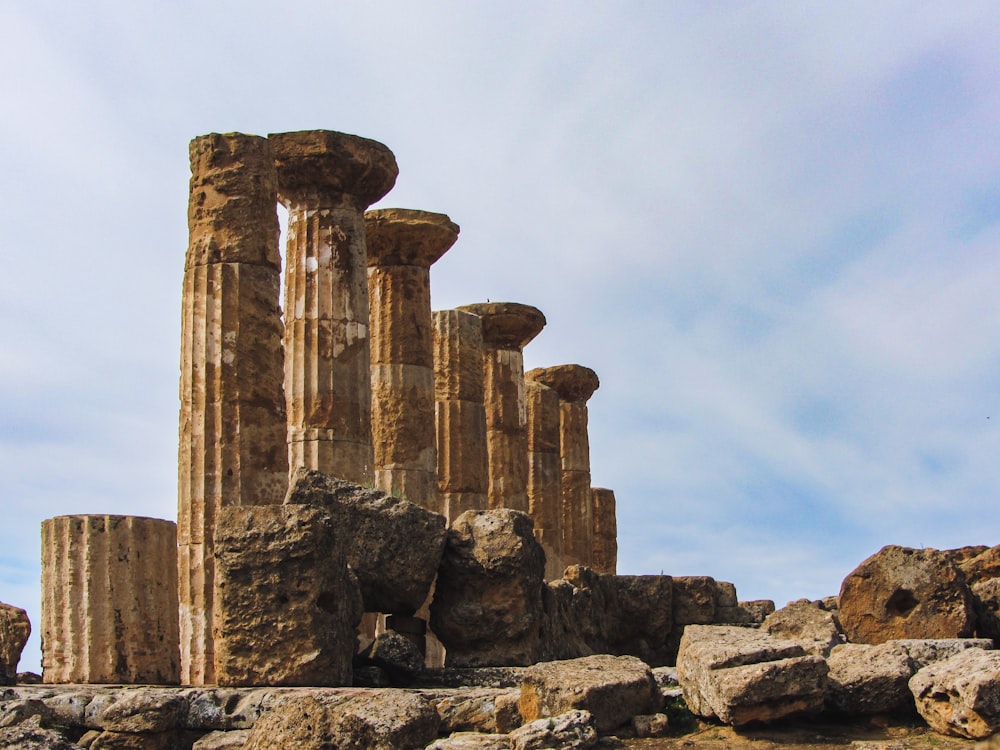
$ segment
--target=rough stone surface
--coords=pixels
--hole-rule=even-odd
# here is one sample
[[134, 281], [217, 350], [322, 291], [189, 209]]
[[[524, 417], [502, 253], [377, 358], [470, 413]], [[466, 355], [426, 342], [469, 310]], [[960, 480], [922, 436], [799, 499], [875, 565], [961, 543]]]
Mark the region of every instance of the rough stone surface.
[[826, 705], [834, 711], [850, 715], [891, 713], [912, 705], [912, 697], [908, 688], [908, 682], [913, 673], [912, 663], [904, 648], [894, 641], [878, 645], [858, 644], [842, 644], [835, 647], [826, 659], [829, 669]]
[[827, 666], [822, 657], [810, 655], [796, 642], [777, 639], [755, 630], [741, 627], [688, 625], [680, 642], [677, 670], [685, 701], [692, 712], [703, 717], [715, 717], [724, 722], [737, 726], [756, 721], [768, 721], [804, 712], [815, 712], [822, 708], [827, 681]]
[[528, 665], [537, 661], [541, 648], [542, 599], [544, 553], [534, 537], [531, 520], [525, 513], [503, 508], [486, 511], [469, 511], [457, 518], [449, 531], [430, 610], [432, 628], [447, 649], [446, 663], [450, 666], [507, 666]]
[[43, 727], [40, 716], [35, 716], [26, 721], [13, 726], [0, 728], [0, 750], [82, 750], [80, 746], [71, 742], [59, 732]]
[[974, 635], [975, 615], [972, 597], [963, 575], [945, 553], [932, 549], [913, 549], [889, 545], [861, 563], [844, 581], [841, 589], [839, 619], [849, 642], [874, 644], [901, 638], [960, 638]]
[[763, 623], [767, 616], [776, 611], [774, 600], [750, 600], [748, 601], [739, 602], [738, 606], [746, 613], [748, 624], [755, 624], [759, 625]]
[[231, 731], [217, 731], [211, 732], [195, 741], [190, 750], [242, 750], [249, 736], [249, 730], [233, 730]]
[[17, 607], [0, 602], [0, 685], [14, 684], [17, 676], [17, 668], [20, 657], [31, 631], [31, 626], [26, 611]]
[[299, 470], [295, 474], [285, 502], [289, 504], [309, 504], [324, 508], [331, 516], [335, 527], [346, 546], [346, 559], [360, 583], [365, 611], [412, 615], [421, 607], [429, 593], [441, 559], [446, 537], [445, 520], [441, 515], [427, 510], [414, 503], [344, 481], [328, 477], [317, 471]]
[[426, 700], [415, 694], [400, 690], [359, 691], [348, 694], [324, 696], [314, 695], [288, 698], [260, 718], [252, 729], [245, 745], [245, 750], [271, 750], [277, 747], [295, 748], [299, 750], [405, 750], [424, 747], [437, 738], [439, 723], [438, 714]]
[[983, 739], [1000, 730], [1000, 652], [977, 649], [968, 649], [943, 661], [936, 662], [921, 669], [910, 679], [909, 686], [921, 716], [936, 732], [977, 739]]
[[493, 689], [489, 688], [450, 690], [438, 695], [425, 695], [440, 715], [442, 732], [474, 731], [488, 733], [506, 733], [520, 724], [520, 717], [514, 722], [504, 713], [512, 705], [516, 708], [520, 693], [520, 688]]
[[188, 214], [189, 240], [183, 280], [178, 468], [178, 517], [181, 678], [185, 683], [200, 684], [213, 681], [212, 606], [214, 525], [220, 507], [280, 502], [287, 485], [286, 419], [281, 346], [283, 327], [279, 299], [280, 256], [278, 249], [279, 227], [276, 208], [276, 175], [267, 138], [232, 133], [204, 135], [190, 143], [191, 179]]
[[615, 574], [617, 570], [618, 545], [617, 540], [616, 498], [613, 490], [605, 488], [591, 488], [593, 523], [593, 536], [592, 559], [593, 566], [596, 571], [607, 574]]
[[370, 649], [369, 656], [374, 665], [381, 668], [394, 675], [404, 678], [412, 677], [424, 667], [424, 656], [413, 642], [405, 636], [392, 630], [388, 630], [377, 635]]
[[87, 705], [84, 715], [84, 723], [90, 728], [113, 732], [134, 733], [159, 733], [178, 728], [181, 717], [186, 707], [183, 697], [175, 691], [159, 690], [152, 688], [140, 688], [118, 693], [98, 693]]
[[561, 467], [559, 433], [559, 397], [556, 391], [539, 382], [527, 380], [525, 385], [528, 464], [527, 494], [528, 498], [528, 511], [534, 521], [534, 532], [546, 555], [545, 580], [552, 580], [560, 578], [565, 567], [562, 555], [561, 522]]
[[511, 750], [541, 750], [545, 748], [576, 749], [583, 749], [595, 747], [598, 741], [598, 733], [594, 726], [594, 718], [587, 710], [572, 710], [549, 718], [539, 719], [528, 723], [509, 734]]
[[53, 517], [42, 522], [42, 660], [44, 680], [49, 683], [133, 683], [176, 684], [181, 674], [178, 641], [177, 540], [175, 523], [164, 520], [129, 516], [81, 515]]
[[446, 738], [440, 739], [427, 746], [427, 750], [510, 750], [510, 738], [505, 734], [485, 734], [477, 732], [457, 732]]
[[828, 656], [834, 647], [844, 642], [844, 638], [832, 613], [821, 609], [805, 598], [790, 603], [783, 608], [767, 616], [762, 625], [762, 629], [769, 634], [778, 638], [797, 641], [801, 643], [806, 652], [823, 656]]
[[648, 666], [635, 657], [623, 656], [596, 655], [572, 660], [539, 663], [525, 671], [519, 704], [521, 715], [527, 723], [543, 718], [557, 716], [571, 710], [585, 710], [592, 714], [595, 726], [600, 731], [605, 732], [625, 724], [635, 715], [657, 713], [662, 707], [663, 699]]
[[216, 674], [219, 685], [351, 685], [356, 628], [363, 613], [356, 581], [346, 566], [345, 533], [324, 510], [307, 504], [224, 509], [219, 517], [215, 540], [216, 556]]

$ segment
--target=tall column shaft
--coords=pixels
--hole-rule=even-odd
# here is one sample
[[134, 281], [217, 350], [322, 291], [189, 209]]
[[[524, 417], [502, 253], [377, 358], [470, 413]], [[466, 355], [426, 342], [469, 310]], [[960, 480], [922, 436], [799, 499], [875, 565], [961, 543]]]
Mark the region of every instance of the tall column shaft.
[[239, 134], [211, 134], [194, 139], [190, 145], [191, 177], [188, 220], [189, 238], [183, 285], [179, 436], [177, 545], [181, 646], [181, 679], [189, 685], [213, 682], [212, 604], [213, 600], [213, 534], [218, 511], [224, 506], [280, 503], [287, 487], [286, 424], [281, 343], [283, 330], [279, 305], [279, 265], [275, 170], [267, 139]]
[[397, 171], [394, 156], [384, 145], [361, 137], [328, 131], [303, 131], [269, 135], [278, 177], [278, 198], [289, 210], [286, 259], [285, 318], [285, 387], [288, 416], [288, 454], [291, 471], [302, 466], [362, 484], [372, 482], [374, 461], [371, 431], [371, 380], [366, 248], [363, 210], [393, 186]]
[[437, 513], [442, 511], [438, 493], [435, 421], [435, 396], [433, 354], [433, 328], [430, 297], [430, 268], [457, 240], [459, 228], [443, 214], [401, 209], [381, 209], [367, 212], [365, 217], [368, 252], [368, 289], [371, 325], [372, 423], [376, 487], [387, 493], [401, 496]]
[[564, 567], [562, 563], [561, 522], [560, 404], [558, 393], [550, 387], [529, 379], [526, 384], [527, 441], [528, 445], [528, 481], [527, 488], [529, 511], [534, 523], [534, 535], [544, 549], [546, 557], [546, 580], [561, 578]]
[[438, 484], [443, 512], [449, 523], [467, 510], [485, 510], [488, 505], [488, 458], [486, 442], [486, 415], [484, 403], [484, 383], [482, 321], [478, 315], [458, 310], [445, 310], [433, 312], [434, 344], [435, 409]]
[[591, 492], [593, 512], [593, 554], [592, 565], [595, 570], [600, 573], [615, 575], [617, 571], [617, 555], [618, 551], [617, 538], [616, 499], [613, 490], [602, 488], [592, 488]]
[[71, 683], [178, 684], [180, 675], [177, 609], [178, 603], [176, 525], [166, 520], [125, 516], [80, 515], [50, 518], [42, 522], [42, 613], [43, 675], [45, 683]]

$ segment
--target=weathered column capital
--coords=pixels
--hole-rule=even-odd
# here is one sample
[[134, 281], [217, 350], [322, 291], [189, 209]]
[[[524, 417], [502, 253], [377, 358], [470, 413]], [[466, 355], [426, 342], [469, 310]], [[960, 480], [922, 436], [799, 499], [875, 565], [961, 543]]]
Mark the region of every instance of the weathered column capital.
[[330, 207], [348, 205], [359, 210], [363, 210], [384, 196], [394, 186], [398, 173], [397, 161], [389, 148], [379, 142], [358, 136], [328, 130], [314, 130], [272, 134], [268, 135], [278, 176], [278, 198], [286, 206]]
[[541, 383], [554, 389], [564, 401], [573, 402], [586, 402], [600, 386], [598, 375], [590, 368], [575, 364], [567, 364], [543, 368], [536, 368], [529, 371], [525, 374], [527, 380]]
[[460, 229], [447, 215], [419, 210], [388, 208], [372, 210], [365, 213], [365, 227], [369, 267], [396, 266], [414, 266], [428, 268], [448, 251], [457, 240]]
[[479, 315], [483, 320], [483, 338], [485, 346], [498, 349], [521, 349], [538, 335], [546, 324], [545, 316], [541, 311], [530, 305], [508, 302], [488, 302], [462, 306], [457, 309]]

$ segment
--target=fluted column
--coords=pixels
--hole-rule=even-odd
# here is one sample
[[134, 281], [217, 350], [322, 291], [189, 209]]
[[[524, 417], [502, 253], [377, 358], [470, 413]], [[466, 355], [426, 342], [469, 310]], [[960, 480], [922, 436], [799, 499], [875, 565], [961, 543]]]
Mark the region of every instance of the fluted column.
[[279, 305], [279, 230], [276, 207], [276, 178], [269, 144], [266, 138], [240, 134], [210, 134], [193, 139], [190, 146], [189, 244], [185, 264], [182, 311], [177, 530], [182, 679], [187, 684], [213, 683], [212, 603], [213, 599], [213, 532], [220, 507], [280, 503], [287, 487], [286, 421], [281, 346], [283, 330]]
[[562, 560], [560, 514], [561, 510], [560, 406], [560, 400], [556, 391], [540, 382], [528, 379], [526, 384], [527, 446], [528, 450], [528, 477], [527, 490], [529, 511], [534, 523], [534, 535], [545, 551], [546, 559], [545, 580], [561, 579], [564, 568]]
[[365, 213], [366, 238], [368, 253], [368, 288], [371, 328], [372, 427], [376, 486], [386, 493], [403, 497], [435, 512], [442, 511], [438, 495], [435, 438], [435, 398], [433, 352], [433, 329], [430, 296], [430, 268], [457, 240], [459, 227], [442, 214], [402, 209], [379, 209]]
[[528, 478], [525, 386], [523, 347], [540, 333], [546, 322], [543, 313], [536, 308], [518, 303], [492, 303], [488, 302], [460, 307], [464, 311], [479, 315], [483, 320], [485, 404], [486, 408], [489, 475], [489, 508], [508, 508], [528, 512], [527, 485]]
[[278, 176], [278, 198], [288, 210], [285, 292], [285, 387], [288, 416], [288, 457], [291, 471], [301, 466], [359, 483], [372, 482], [374, 461], [371, 431], [371, 385], [367, 264], [363, 211], [392, 188], [398, 172], [394, 156], [385, 145], [361, 137], [329, 131], [304, 131], [269, 135]]
[[475, 314], [458, 310], [433, 311], [433, 324], [437, 474], [442, 511], [450, 523], [466, 510], [485, 510], [488, 506], [488, 462], [484, 397], [484, 353], [481, 318]]
[[46, 683], [71, 683], [178, 684], [180, 677], [178, 622], [176, 525], [172, 521], [128, 516], [98, 515], [59, 516], [42, 522], [42, 592], [41, 625], [43, 678]]
[[562, 365], [532, 370], [526, 377], [552, 387], [560, 396], [561, 512], [562, 545], [563, 559], [566, 566], [577, 564], [591, 566], [593, 557], [593, 506], [591, 490], [590, 460], [587, 401], [599, 386], [599, 379], [592, 369], [578, 365]]
[[593, 552], [592, 567], [596, 572], [615, 575], [617, 571], [617, 555], [618, 551], [617, 538], [616, 499], [613, 490], [602, 488], [591, 488], [593, 520]]

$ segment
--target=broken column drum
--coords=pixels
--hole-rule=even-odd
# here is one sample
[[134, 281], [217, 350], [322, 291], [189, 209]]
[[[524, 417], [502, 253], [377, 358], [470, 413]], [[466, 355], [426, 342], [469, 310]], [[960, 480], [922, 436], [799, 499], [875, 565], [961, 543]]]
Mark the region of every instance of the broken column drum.
[[102, 515], [76, 515], [50, 518], [42, 522], [42, 603], [41, 622], [43, 679], [47, 683], [177, 684], [180, 679], [178, 624], [176, 525], [171, 521], [141, 517]]
[[593, 556], [593, 508], [591, 492], [590, 457], [588, 429], [588, 411], [586, 403], [599, 386], [599, 379], [594, 371], [584, 366], [571, 364], [531, 370], [526, 377], [552, 387], [560, 396], [560, 426], [562, 551], [565, 565], [591, 565]]
[[435, 512], [441, 511], [437, 488], [437, 467], [435, 443], [435, 399], [433, 353], [433, 330], [430, 296], [430, 268], [457, 240], [459, 227], [442, 214], [402, 209], [380, 209], [365, 213], [366, 240], [368, 252], [368, 287], [371, 327], [372, 428], [374, 449], [375, 484], [382, 491], [405, 498]]
[[528, 379], [526, 384], [527, 445], [528, 451], [528, 479], [527, 490], [529, 511], [534, 523], [534, 535], [545, 551], [546, 558], [545, 577], [549, 580], [561, 578], [564, 569], [562, 553], [560, 517], [561, 507], [560, 405], [558, 393], [542, 383]]
[[537, 308], [517, 303], [487, 303], [459, 307], [464, 311], [479, 315], [483, 319], [484, 363], [484, 386], [486, 411], [489, 482], [489, 507], [528, 511], [527, 486], [527, 438], [523, 347], [538, 335], [546, 323], [544, 315]]
[[617, 555], [618, 549], [617, 538], [616, 500], [613, 490], [604, 488], [591, 488], [593, 529], [592, 558], [592, 566], [594, 570], [600, 573], [615, 575], [617, 568]]
[[186, 684], [213, 683], [212, 607], [213, 587], [213, 533], [219, 509], [228, 506], [280, 503], [287, 487], [286, 423], [281, 338], [279, 228], [276, 207], [277, 184], [270, 147], [266, 138], [240, 134], [212, 134], [195, 138], [190, 145], [191, 178], [188, 216], [189, 236], [183, 283], [178, 478], [178, 560], [182, 680]]
[[306, 131], [269, 135], [278, 177], [278, 198], [288, 210], [285, 292], [285, 388], [288, 416], [288, 452], [290, 468], [306, 467], [358, 483], [372, 482], [374, 462], [371, 431], [371, 402], [369, 320], [364, 209], [387, 193], [394, 184], [398, 171], [394, 156], [385, 145], [361, 137], [328, 131]]
[[488, 506], [488, 462], [484, 397], [484, 353], [481, 318], [477, 315], [459, 310], [433, 311], [435, 406], [438, 487], [442, 512], [450, 523], [467, 510], [485, 510]]

